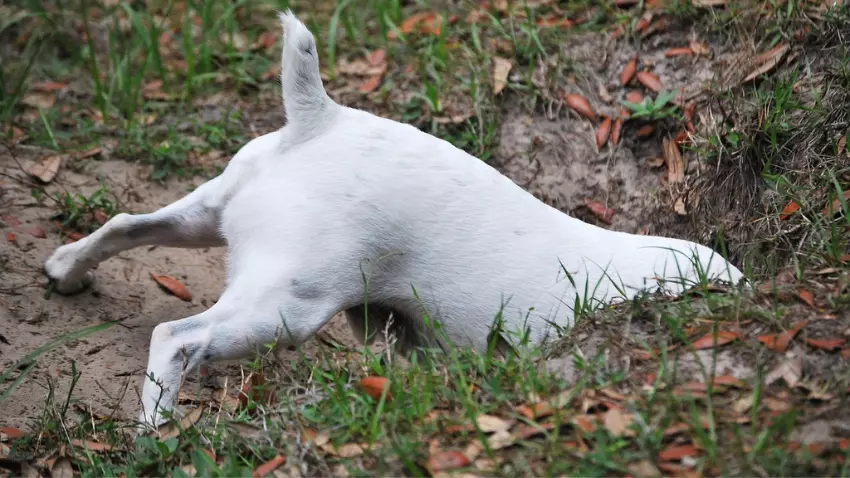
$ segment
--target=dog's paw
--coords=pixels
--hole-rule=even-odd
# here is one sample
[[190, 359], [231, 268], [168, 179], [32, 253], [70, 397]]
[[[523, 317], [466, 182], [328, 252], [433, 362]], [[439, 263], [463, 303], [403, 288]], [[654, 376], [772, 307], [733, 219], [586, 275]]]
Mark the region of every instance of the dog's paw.
[[73, 243], [62, 246], [56, 250], [46, 262], [44, 268], [46, 274], [55, 284], [55, 291], [64, 295], [69, 295], [81, 292], [90, 286], [94, 280], [94, 274], [85, 266], [85, 262], [79, 260], [81, 249], [79, 243]]

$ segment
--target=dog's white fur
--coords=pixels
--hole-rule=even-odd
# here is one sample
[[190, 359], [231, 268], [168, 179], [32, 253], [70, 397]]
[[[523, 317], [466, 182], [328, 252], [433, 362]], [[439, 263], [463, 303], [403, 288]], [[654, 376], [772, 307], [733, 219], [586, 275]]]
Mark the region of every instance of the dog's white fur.
[[[326, 94], [320, 76], [317, 49], [312, 33], [289, 12], [280, 15], [284, 31], [281, 79], [287, 126], [251, 141], [236, 154], [223, 173], [180, 200], [150, 215], [119, 214], [87, 238], [58, 248], [44, 265], [61, 293], [74, 293], [92, 282], [91, 269], [103, 260], [132, 247], [155, 244], [177, 247], [228, 246], [227, 288], [213, 307], [192, 317], [159, 324], [153, 331], [143, 395], [142, 422], [160, 424], [162, 411], [173, 408], [183, 372], [209, 362], [247, 357], [266, 344], [297, 345], [312, 337], [336, 312], [345, 311], [355, 332], [366, 342], [374, 337], [365, 329], [382, 331], [391, 311], [402, 348], [441, 344], [443, 339], [484, 350], [495, 316], [501, 311], [504, 341], [517, 345], [513, 332], [525, 332], [535, 345], [554, 335], [552, 325], [572, 326], [576, 296], [601, 302], [658, 287], [677, 293], [686, 281], [697, 282], [700, 271], [737, 283], [743, 274], [707, 247], [681, 240], [609, 231], [577, 220], [539, 201], [490, 166], [446, 142], [407, 125], [334, 103]], [[440, 321], [443, 337], [427, 326], [426, 316]], [[370, 315], [367, 327], [363, 304], [368, 301]]]

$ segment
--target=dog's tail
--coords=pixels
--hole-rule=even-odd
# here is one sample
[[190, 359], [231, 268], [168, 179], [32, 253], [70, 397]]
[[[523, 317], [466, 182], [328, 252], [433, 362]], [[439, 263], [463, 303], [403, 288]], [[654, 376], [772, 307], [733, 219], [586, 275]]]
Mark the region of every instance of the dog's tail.
[[288, 10], [279, 14], [283, 30], [283, 39], [281, 79], [283, 101], [287, 124], [306, 132], [315, 131], [337, 105], [328, 96], [321, 80], [316, 42], [310, 30]]

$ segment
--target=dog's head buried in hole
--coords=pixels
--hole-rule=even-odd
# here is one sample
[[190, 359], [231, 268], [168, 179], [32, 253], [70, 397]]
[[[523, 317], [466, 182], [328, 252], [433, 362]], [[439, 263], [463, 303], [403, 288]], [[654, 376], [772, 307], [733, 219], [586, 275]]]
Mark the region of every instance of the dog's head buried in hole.
[[[284, 32], [281, 81], [286, 126], [251, 141], [236, 154], [223, 173], [176, 202], [148, 215], [119, 214], [92, 235], [57, 249], [44, 266], [59, 293], [74, 293], [92, 282], [91, 269], [113, 255], [138, 246], [156, 244], [175, 247], [228, 247], [227, 287], [214, 307], [194, 316], [157, 325], [153, 331], [143, 391], [141, 421], [146, 424], [160, 424], [163, 411], [173, 408], [183, 373], [213, 361], [249, 357], [266, 344], [297, 345], [311, 337], [334, 315], [344, 310], [356, 336], [366, 342], [389, 329], [402, 353], [420, 346], [451, 344], [485, 350], [497, 315], [501, 340], [507, 349], [523, 343], [540, 344], [573, 323], [577, 301], [585, 307], [659, 288], [674, 293], [708, 278], [738, 283], [743, 274], [708, 247], [681, 240], [609, 231], [578, 220], [541, 202], [484, 162], [442, 140], [407, 125], [334, 103], [323, 88], [315, 39], [303, 23], [289, 12], [280, 15]], [[439, 329], [428, 326], [438, 320]]]

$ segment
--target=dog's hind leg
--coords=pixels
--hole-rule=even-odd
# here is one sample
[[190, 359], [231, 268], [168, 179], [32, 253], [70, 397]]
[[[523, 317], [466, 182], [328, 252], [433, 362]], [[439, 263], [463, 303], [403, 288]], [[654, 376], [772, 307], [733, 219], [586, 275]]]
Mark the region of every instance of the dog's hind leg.
[[93, 277], [90, 271], [101, 262], [123, 251], [144, 245], [159, 245], [175, 247], [209, 247], [224, 246], [224, 241], [218, 230], [218, 210], [215, 204], [215, 192], [221, 177], [207, 182], [185, 197], [151, 214], [132, 215], [123, 213], [117, 215], [92, 234], [76, 242], [59, 247], [45, 263], [45, 273], [56, 281], [57, 291], [64, 294], [78, 292], [90, 284]]
[[292, 289], [292, 277], [285, 277], [261, 265], [246, 267], [234, 278], [217, 303], [208, 310], [189, 318], [160, 324], [154, 330], [151, 338], [149, 358], [142, 394], [142, 423], [159, 425], [162, 421], [162, 410], [171, 410], [174, 405], [184, 372], [189, 372], [204, 364], [225, 360], [236, 360], [250, 357], [255, 353], [264, 351], [266, 345], [289, 346], [301, 344], [312, 336], [336, 313], [343, 308], [340, 298], [328, 293], [321, 293], [305, 297]]

